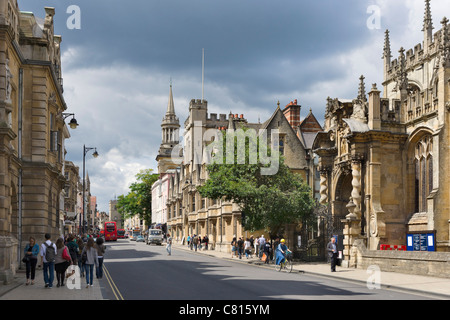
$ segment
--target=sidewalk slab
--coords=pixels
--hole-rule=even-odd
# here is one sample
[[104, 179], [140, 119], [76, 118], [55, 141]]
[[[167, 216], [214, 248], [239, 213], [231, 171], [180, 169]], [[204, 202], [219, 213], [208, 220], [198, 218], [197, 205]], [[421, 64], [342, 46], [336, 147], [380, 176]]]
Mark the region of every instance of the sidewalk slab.
[[42, 269], [37, 269], [36, 272], [34, 285], [26, 285], [26, 279], [24, 271], [17, 273], [15, 278], [10, 285], [0, 285], [0, 300], [104, 300], [101, 291], [101, 285], [94, 275], [93, 287], [86, 288], [86, 278], [80, 278], [80, 284], [78, 289], [74, 284], [72, 289], [67, 284], [67, 280], [64, 286], [58, 288], [56, 278], [53, 284], [53, 288], [45, 288], [45, 284], [43, 278], [43, 273]]

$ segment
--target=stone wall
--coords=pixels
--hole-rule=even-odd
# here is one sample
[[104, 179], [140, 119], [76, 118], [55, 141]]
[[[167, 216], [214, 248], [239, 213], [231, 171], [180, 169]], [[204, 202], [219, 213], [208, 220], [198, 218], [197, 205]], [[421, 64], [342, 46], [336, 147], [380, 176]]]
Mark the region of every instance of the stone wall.
[[389, 251], [367, 250], [363, 244], [357, 243], [356, 245], [358, 253], [356, 261], [357, 268], [362, 269], [367, 269], [369, 266], [374, 265], [378, 266], [382, 271], [395, 272], [427, 276], [431, 276], [443, 278], [450, 278], [450, 253], [444, 252], [423, 252], [401, 251]]

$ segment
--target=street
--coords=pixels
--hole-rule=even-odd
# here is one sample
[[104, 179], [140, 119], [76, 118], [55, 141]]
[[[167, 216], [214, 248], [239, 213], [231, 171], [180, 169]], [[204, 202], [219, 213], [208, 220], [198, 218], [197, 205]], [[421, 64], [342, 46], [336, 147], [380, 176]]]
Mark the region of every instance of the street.
[[115, 243], [108, 242], [105, 258], [105, 275], [103, 279], [102, 292], [104, 299], [119, 300], [253, 300], [271, 300], [275, 299], [292, 300], [402, 300], [428, 299], [424, 296], [386, 289], [370, 290], [365, 285], [295, 272], [291, 273], [276, 272], [271, 264], [270, 268], [245, 263], [245, 258], [241, 260], [232, 260], [208, 256], [176, 248], [172, 250], [172, 255], [168, 256], [164, 246], [150, 246], [141, 242], [137, 243], [126, 240], [120, 240]]

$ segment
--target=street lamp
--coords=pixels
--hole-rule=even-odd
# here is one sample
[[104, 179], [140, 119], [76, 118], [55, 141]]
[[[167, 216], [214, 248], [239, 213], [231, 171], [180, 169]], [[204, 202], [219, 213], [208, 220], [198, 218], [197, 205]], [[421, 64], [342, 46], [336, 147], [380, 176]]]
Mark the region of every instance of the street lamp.
[[85, 158], [87, 153], [91, 150], [95, 150], [92, 157], [97, 158], [99, 155], [96, 149], [96, 148], [87, 147], [86, 148], [84, 144], [83, 149], [83, 182], [82, 201], [82, 219], [80, 219], [80, 233], [84, 233], [84, 228], [85, 212]]
[[76, 114], [72, 113], [62, 113], [62, 114], [64, 121], [67, 117], [72, 116], [72, 118], [69, 123], [70, 128], [72, 129], [76, 129], [79, 124], [78, 125], [77, 121], [74, 116]]

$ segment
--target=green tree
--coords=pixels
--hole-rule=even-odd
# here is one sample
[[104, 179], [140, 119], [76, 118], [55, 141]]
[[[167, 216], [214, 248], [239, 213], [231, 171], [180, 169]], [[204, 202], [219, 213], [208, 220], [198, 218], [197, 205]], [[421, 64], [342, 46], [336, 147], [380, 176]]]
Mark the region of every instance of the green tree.
[[153, 174], [153, 169], [148, 169], [142, 170], [136, 175], [136, 181], [129, 186], [130, 192], [126, 195], [122, 195], [118, 196], [117, 209], [124, 219], [138, 215], [140, 219], [146, 221], [147, 225], [151, 224], [151, 209], [152, 199], [151, 188], [153, 184], [158, 178], [158, 174]]
[[[263, 175], [261, 169], [268, 166], [263, 164], [259, 160], [256, 164], [249, 161], [251, 152], [257, 152], [260, 160], [259, 149], [259, 144], [264, 142], [258, 137], [256, 143], [258, 148], [252, 148], [253, 141], [247, 140], [245, 146], [245, 163], [236, 162], [232, 164], [227, 164], [224, 157], [218, 162], [214, 162], [207, 166], [209, 177], [203, 186], [197, 188], [202, 196], [212, 199], [220, 199], [231, 200], [239, 205], [242, 213], [242, 224], [244, 228], [250, 231], [265, 229], [273, 235], [278, 234], [286, 224], [296, 223], [311, 218], [314, 203], [309, 186], [305, 184], [299, 175], [294, 173], [285, 165], [284, 159], [280, 154], [278, 161], [278, 169], [275, 174]], [[226, 141], [226, 135], [223, 135], [218, 143], [222, 144], [225, 151]], [[234, 147], [234, 158], [238, 160], [238, 148], [235, 142]], [[236, 142], [239, 138], [235, 136]], [[239, 152], [243, 152], [240, 147]]]

